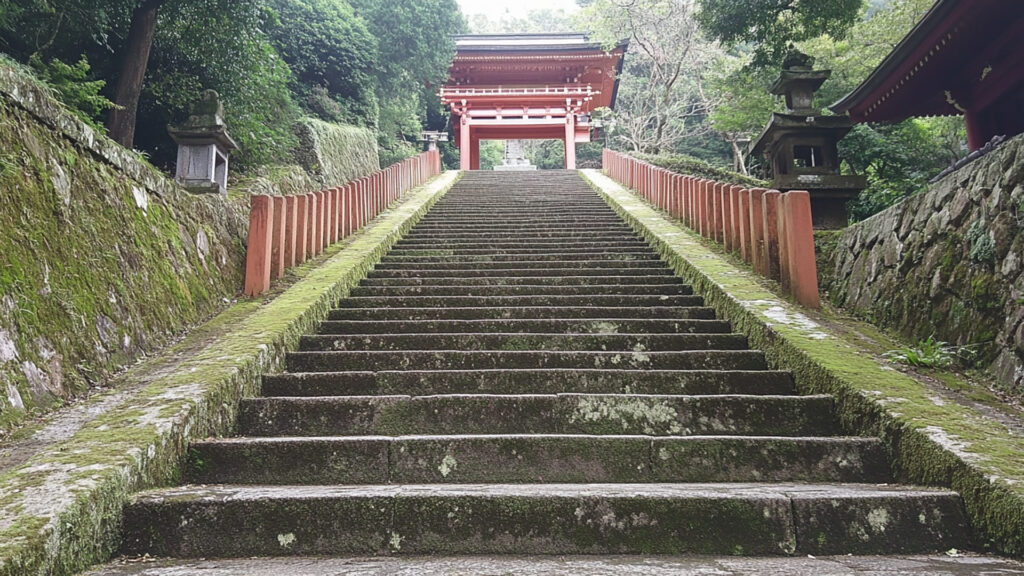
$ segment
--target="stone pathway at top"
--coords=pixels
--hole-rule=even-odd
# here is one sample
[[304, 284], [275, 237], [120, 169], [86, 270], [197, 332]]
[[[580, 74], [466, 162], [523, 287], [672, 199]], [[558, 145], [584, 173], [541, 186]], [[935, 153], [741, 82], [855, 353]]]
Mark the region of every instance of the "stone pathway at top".
[[[182, 486], [143, 493], [126, 509], [123, 553], [178, 559], [111, 565], [92, 574], [428, 574], [713, 573], [917, 574], [1024, 574], [1018, 565], [990, 559], [894, 556], [970, 548], [969, 531], [959, 495], [947, 490], [894, 485], [880, 440], [844, 435], [828, 396], [798, 396], [790, 373], [769, 369], [764, 356], [722, 320], [573, 172], [470, 172], [446, 195], [286, 361], [287, 372], [264, 378], [263, 396], [242, 401], [235, 437], [193, 443]], [[598, 557], [564, 560], [494, 555], [675, 554], [795, 556], [770, 560], [652, 560]], [[305, 559], [243, 560], [251, 556], [392, 556], [376, 560]], [[895, 555], [866, 559], [814, 560], [812, 555]], [[239, 558], [203, 563], [196, 558]]]

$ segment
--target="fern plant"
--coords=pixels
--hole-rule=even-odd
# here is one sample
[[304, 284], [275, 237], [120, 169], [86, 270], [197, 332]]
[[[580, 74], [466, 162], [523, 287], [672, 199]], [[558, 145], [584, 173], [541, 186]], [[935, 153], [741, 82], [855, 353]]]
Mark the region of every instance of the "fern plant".
[[891, 361], [915, 367], [936, 368], [946, 368], [952, 364], [957, 350], [945, 342], [936, 340], [933, 335], [924, 340], [920, 340], [915, 347], [905, 346], [887, 352], [882, 356]]

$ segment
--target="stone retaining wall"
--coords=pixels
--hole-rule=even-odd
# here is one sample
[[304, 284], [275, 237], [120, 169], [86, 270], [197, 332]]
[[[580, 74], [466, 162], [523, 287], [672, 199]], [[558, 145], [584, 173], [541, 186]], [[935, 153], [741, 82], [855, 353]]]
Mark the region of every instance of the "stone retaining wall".
[[32, 79], [20, 71], [0, 64], [0, 437], [28, 415], [37, 416], [101, 387], [114, 372], [162, 346], [185, 329], [221, 310], [242, 286], [249, 200], [245, 197], [189, 194], [135, 153], [113, 142], [68, 112]]
[[934, 337], [958, 345], [970, 345], [980, 362], [990, 365], [1001, 382], [1017, 391], [1024, 390], [1024, 135], [1006, 142], [995, 151], [939, 181], [928, 191], [910, 198], [866, 220], [835, 233], [818, 234], [819, 283], [833, 303], [880, 326], [894, 328], [911, 340]]

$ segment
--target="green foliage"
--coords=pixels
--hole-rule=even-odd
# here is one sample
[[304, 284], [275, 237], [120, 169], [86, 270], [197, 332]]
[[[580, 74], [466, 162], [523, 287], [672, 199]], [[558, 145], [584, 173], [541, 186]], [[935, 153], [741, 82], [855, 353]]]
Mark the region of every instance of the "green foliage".
[[[334, 0], [271, 0], [270, 4], [276, 16], [276, 20], [268, 31], [271, 41], [293, 73], [291, 87], [301, 102], [307, 102], [307, 109], [323, 119], [375, 126], [377, 119], [377, 102], [374, 90], [374, 73], [378, 64], [378, 42], [367, 28], [367, 24], [347, 3]], [[334, 105], [325, 99], [325, 95], [333, 101]]]
[[790, 44], [827, 35], [833, 38], [843, 38], [860, 16], [864, 0], [699, 0], [700, 11], [699, 19], [708, 34], [728, 45], [754, 43], [753, 62], [757, 67], [776, 66], [780, 64]]
[[100, 128], [99, 122], [101, 114], [107, 110], [114, 108], [114, 104], [100, 93], [106, 84], [105, 80], [89, 80], [90, 68], [86, 55], [82, 55], [76, 64], [69, 65], [55, 58], [45, 64], [37, 53], [30, 58], [29, 63], [40, 79], [48, 84], [55, 92], [58, 99], [81, 118], [96, 128]]
[[953, 364], [957, 348], [949, 346], [946, 342], [935, 340], [934, 336], [930, 336], [925, 340], [919, 341], [916, 346], [905, 346], [887, 352], [882, 355], [891, 361], [915, 367], [934, 368], [946, 368]]
[[643, 154], [635, 154], [636, 157], [650, 163], [667, 169], [673, 172], [726, 182], [746, 185], [756, 187], [763, 187], [768, 186], [766, 182], [721, 169], [699, 159], [686, 156], [662, 156]]
[[848, 169], [855, 173], [865, 175], [868, 181], [868, 188], [851, 205], [851, 215], [854, 222], [868, 217], [927, 187], [929, 179], [949, 165], [950, 156], [937, 134], [943, 128], [935, 126], [949, 120], [909, 119], [901, 123], [890, 125], [858, 124], [839, 144], [840, 155]]
[[[980, 219], [973, 222], [966, 232], [965, 239], [970, 243], [971, 247], [969, 254], [972, 261], [979, 263], [991, 263], [995, 261], [995, 247], [994, 242], [989, 232], [987, 224], [984, 219]], [[977, 289], [973, 290], [977, 296]]]
[[504, 153], [504, 140], [482, 140], [479, 145], [480, 161], [480, 170], [492, 170], [494, 166], [501, 163]]

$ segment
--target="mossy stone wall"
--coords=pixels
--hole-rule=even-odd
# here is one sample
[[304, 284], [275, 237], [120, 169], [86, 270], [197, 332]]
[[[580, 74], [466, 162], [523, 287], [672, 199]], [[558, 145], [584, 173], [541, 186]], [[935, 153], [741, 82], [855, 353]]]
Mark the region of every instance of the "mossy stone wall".
[[311, 118], [305, 118], [299, 123], [298, 134], [300, 144], [295, 156], [304, 169], [318, 179], [323, 187], [339, 186], [356, 179], [366, 176], [380, 168], [375, 134], [370, 130], [353, 126], [330, 123]]
[[0, 65], [0, 436], [31, 415], [38, 415], [103, 385], [110, 374], [171, 340], [176, 334], [222, 309], [242, 284], [247, 224], [248, 199], [211, 195], [195, 196], [184, 191], [135, 154], [118, 146], [68, 114], [33, 80], [12, 69]]
[[958, 345], [971, 345], [982, 363], [989, 364], [1003, 385], [1024, 392], [1024, 136], [1017, 136], [990, 153], [938, 182], [931, 188], [841, 232], [818, 234], [819, 282], [831, 302], [878, 325], [893, 328], [912, 340], [934, 337]]

